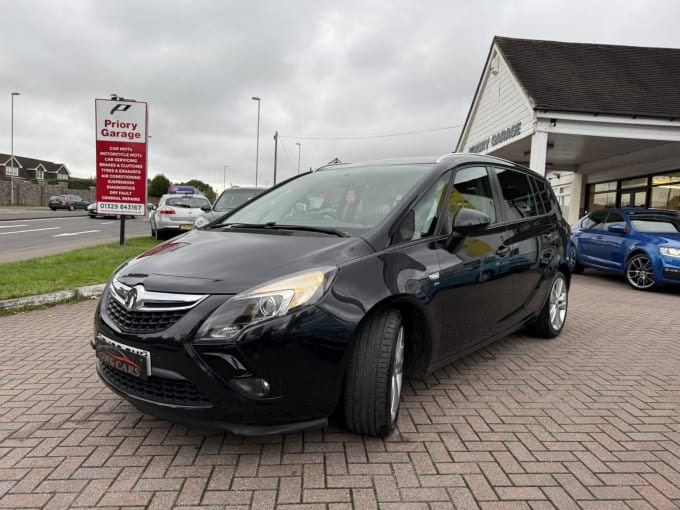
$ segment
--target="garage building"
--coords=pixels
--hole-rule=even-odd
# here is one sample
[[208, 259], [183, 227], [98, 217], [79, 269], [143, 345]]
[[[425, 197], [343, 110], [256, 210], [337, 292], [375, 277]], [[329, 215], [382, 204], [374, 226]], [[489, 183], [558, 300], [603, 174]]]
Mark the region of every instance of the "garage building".
[[457, 151], [494, 155], [524, 164], [550, 179], [570, 223], [574, 223], [583, 213], [608, 206], [680, 209], [680, 50], [676, 49], [559, 42], [497, 37], [493, 41], [465, 123], [456, 147]]

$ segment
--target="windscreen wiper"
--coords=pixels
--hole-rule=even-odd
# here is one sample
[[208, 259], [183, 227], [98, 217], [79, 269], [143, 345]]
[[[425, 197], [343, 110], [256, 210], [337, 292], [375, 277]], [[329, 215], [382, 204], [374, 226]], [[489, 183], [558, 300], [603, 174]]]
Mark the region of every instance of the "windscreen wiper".
[[224, 224], [220, 227], [242, 229], [254, 229], [277, 230], [288, 230], [314, 232], [341, 237], [348, 237], [349, 235], [345, 232], [336, 229], [330, 228], [311, 226], [280, 224], [276, 224], [274, 221], [262, 224], [240, 223]]

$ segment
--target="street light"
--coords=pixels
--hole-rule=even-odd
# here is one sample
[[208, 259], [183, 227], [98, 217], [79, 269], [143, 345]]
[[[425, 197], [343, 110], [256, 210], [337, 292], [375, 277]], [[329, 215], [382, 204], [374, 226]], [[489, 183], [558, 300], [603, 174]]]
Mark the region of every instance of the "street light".
[[14, 108], [14, 97], [21, 94], [18, 92], [11, 92], [11, 153], [10, 164], [12, 169], [10, 174], [11, 188], [11, 205], [14, 205], [14, 191], [13, 187], [14, 167], [13, 138], [13, 120], [14, 116], [13, 112]]
[[260, 121], [260, 97], [254, 96], [250, 99], [257, 101], [258, 105], [257, 116], [257, 131], [256, 154], [256, 164], [255, 183], [256, 188], [258, 184], [258, 176], [259, 154], [259, 143]]
[[300, 159], [301, 143], [297, 142], [296, 143], [297, 147], [298, 145], [298, 158], [297, 171], [298, 176], [300, 172]]
[[226, 188], [226, 170], [228, 166], [228, 165], [225, 164], [223, 167], [223, 192]]

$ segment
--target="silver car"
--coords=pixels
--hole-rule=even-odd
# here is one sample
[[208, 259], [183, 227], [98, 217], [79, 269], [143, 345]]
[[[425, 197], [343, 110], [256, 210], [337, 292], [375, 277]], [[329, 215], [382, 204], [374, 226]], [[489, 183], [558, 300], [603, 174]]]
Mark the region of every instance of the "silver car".
[[152, 210], [150, 214], [151, 235], [157, 239], [161, 239], [187, 231], [191, 229], [196, 218], [205, 212], [211, 210], [211, 205], [209, 201], [205, 196], [192, 195], [165, 194], [160, 199], [157, 207]]
[[235, 186], [224, 190], [216, 200], [211, 210], [199, 216], [193, 225], [198, 228], [208, 224], [222, 215], [238, 207], [265, 191], [266, 188], [250, 187], [241, 187]]

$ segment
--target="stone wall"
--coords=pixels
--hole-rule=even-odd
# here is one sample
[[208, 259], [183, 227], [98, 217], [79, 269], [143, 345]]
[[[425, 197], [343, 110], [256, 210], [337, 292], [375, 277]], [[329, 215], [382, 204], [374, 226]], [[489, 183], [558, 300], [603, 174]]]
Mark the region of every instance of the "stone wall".
[[[85, 190], [69, 190], [66, 184], [60, 184], [54, 185], [43, 183], [39, 184], [19, 179], [15, 179], [13, 183], [13, 204], [24, 206], [47, 206], [49, 199], [52, 195], [69, 194], [80, 195], [85, 201], [94, 202], [96, 199], [96, 193], [95, 189]], [[8, 180], [0, 180], [0, 206], [12, 205], [12, 182]]]

